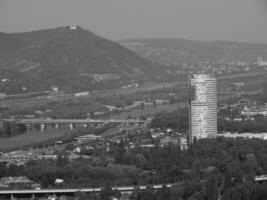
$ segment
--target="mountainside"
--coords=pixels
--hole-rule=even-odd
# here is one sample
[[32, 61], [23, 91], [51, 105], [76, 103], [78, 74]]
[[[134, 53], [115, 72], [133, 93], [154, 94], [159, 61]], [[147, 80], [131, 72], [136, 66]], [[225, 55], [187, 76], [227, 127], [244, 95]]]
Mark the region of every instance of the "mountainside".
[[219, 63], [237, 61], [243, 61], [249, 63], [255, 63], [258, 56], [260, 56], [267, 60], [267, 44], [259, 44], [243, 43], [224, 41], [198, 41], [182, 39], [130, 39], [119, 41], [119, 43], [128, 48], [132, 50], [138, 54], [143, 57], [162, 64], [169, 65], [178, 65], [184, 62], [196, 63], [200, 62], [211, 61], [214, 63]]
[[124, 80], [138, 79], [150, 75], [160, 67], [141, 57], [124, 47], [116, 43], [110, 41], [98, 36], [93, 33], [78, 26], [69, 26], [52, 29], [20, 33], [14, 33], [10, 34], [4, 33], [0, 33], [0, 92], [14, 93], [46, 90], [52, 87], [57, 87], [61, 90], [81, 90], [96, 89], [114, 86]]

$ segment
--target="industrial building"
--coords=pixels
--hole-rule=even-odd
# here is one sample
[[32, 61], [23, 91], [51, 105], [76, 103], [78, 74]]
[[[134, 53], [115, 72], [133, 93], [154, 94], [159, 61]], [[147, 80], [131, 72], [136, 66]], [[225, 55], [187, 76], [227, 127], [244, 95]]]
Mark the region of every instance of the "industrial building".
[[217, 86], [216, 79], [214, 76], [207, 74], [195, 74], [189, 78], [189, 89], [190, 93], [189, 98], [189, 115], [190, 119], [189, 130], [189, 143], [192, 143], [194, 138], [198, 139], [205, 138], [214, 137], [217, 133]]

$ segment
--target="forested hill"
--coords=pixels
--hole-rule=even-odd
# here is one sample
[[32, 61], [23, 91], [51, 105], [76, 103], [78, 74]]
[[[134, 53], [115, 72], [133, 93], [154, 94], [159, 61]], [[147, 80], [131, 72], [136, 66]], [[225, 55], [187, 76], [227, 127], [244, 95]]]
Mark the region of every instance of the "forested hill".
[[150, 75], [160, 67], [141, 57], [124, 47], [116, 43], [103, 38], [93, 33], [78, 26], [68, 26], [51, 29], [20, 33], [0, 33], [0, 91], [5, 92], [12, 93], [30, 91], [38, 91], [48, 89], [52, 86], [56, 86], [64, 90], [80, 90], [94, 88], [105, 87], [105, 82], [120, 82], [117, 80], [134, 79]]

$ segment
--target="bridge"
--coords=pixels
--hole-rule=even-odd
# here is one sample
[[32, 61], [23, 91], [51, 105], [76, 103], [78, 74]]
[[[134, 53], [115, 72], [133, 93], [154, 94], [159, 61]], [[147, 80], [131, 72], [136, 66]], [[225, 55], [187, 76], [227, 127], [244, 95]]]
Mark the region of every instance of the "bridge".
[[[83, 192], [88, 193], [95, 192], [99, 192], [104, 188], [99, 187], [97, 188], [84, 188], [64, 189], [36, 189], [16, 190], [0, 190], [0, 196], [4, 196], [12, 198], [17, 197], [25, 196], [30, 197], [40, 196], [51, 195], [61, 196], [62, 195], [73, 195], [78, 192]], [[116, 187], [112, 187], [112, 190], [117, 190], [121, 192], [122, 193], [133, 193], [131, 192], [138, 188], [141, 190], [145, 190], [148, 186], [143, 185], [141, 186], [128, 186]], [[161, 189], [165, 186], [169, 188], [176, 184], [164, 184], [152, 185], [151, 187], [156, 190]]]
[[66, 124], [75, 123], [73, 124], [81, 123], [85, 124], [86, 123], [148, 123], [151, 121], [147, 120], [129, 119], [109, 119], [103, 120], [105, 119], [3, 119], [3, 121], [10, 122], [14, 122], [18, 124]]
[[25, 124], [29, 126], [32, 125], [39, 124], [41, 128], [42, 133], [43, 132], [47, 124], [54, 125], [56, 129], [59, 128], [59, 125], [64, 124], [69, 124], [69, 126], [71, 130], [74, 128], [74, 124], [84, 124], [84, 127], [87, 127], [89, 123], [99, 124], [118, 123], [140, 124], [146, 124], [150, 122], [149, 120], [129, 119], [49, 119], [51, 118], [45, 119], [41, 119], [36, 118], [32, 119], [3, 119], [2, 121], [6, 122], [10, 122], [18, 124]]

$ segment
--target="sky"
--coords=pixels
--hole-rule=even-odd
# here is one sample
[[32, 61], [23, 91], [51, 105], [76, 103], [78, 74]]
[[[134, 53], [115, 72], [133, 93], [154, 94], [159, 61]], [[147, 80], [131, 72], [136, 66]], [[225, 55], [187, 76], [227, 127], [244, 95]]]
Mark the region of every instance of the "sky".
[[21, 32], [41, 29], [54, 28], [59, 26], [72, 25], [79, 25], [97, 34], [112, 40], [117, 40], [131, 38], [180, 38], [209, 41], [214, 40], [224, 40], [263, 43], [267, 43], [267, 0], [0, 0], [0, 32]]

